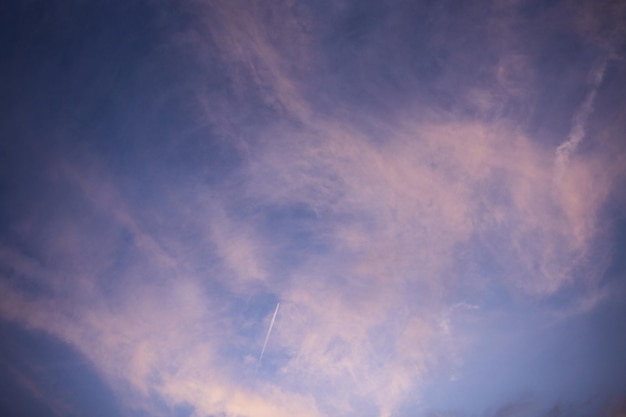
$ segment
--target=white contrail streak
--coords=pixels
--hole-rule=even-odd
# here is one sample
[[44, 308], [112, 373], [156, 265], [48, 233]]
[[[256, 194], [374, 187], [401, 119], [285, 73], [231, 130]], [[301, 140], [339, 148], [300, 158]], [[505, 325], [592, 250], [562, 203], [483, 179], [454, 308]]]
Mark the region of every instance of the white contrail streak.
[[279, 307], [279, 302], [277, 302], [277, 304], [267, 333], [265, 339], [259, 358], [258, 363], [260, 363], [264, 353], [271, 333], [277, 314]]

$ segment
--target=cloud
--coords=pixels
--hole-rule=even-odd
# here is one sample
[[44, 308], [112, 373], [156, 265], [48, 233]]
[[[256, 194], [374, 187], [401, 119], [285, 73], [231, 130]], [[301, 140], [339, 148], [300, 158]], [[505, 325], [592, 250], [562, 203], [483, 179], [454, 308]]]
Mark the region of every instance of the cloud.
[[587, 121], [593, 109], [594, 100], [603, 78], [608, 62], [605, 58], [598, 66], [591, 71], [589, 76], [591, 88], [586, 97], [574, 116], [571, 131], [567, 140], [558, 146], [556, 152], [556, 180], [559, 181], [565, 173], [572, 153], [574, 153], [582, 141], [585, 135], [585, 129]]
[[[408, 25], [399, 13], [384, 14], [380, 26], [362, 27], [356, 62], [379, 64], [360, 66], [352, 81], [343, 73], [330, 77], [327, 59], [336, 55], [314, 10], [291, 2], [191, 2], [182, 6], [190, 20], [172, 43], [202, 69], [193, 74], [189, 99], [202, 120], [184, 135], [136, 142], [142, 153], [166, 143], [169, 149], [190, 146], [189, 154], [228, 150], [229, 160], [215, 164], [216, 158], [172, 169], [159, 158], [144, 171], [119, 172], [103, 152], [86, 147], [50, 161], [44, 180], [51, 193], [39, 204], [46, 209], [21, 212], [11, 235], [0, 241], [0, 316], [46, 332], [78, 349], [132, 409], [168, 414], [152, 401], [156, 397], [171, 409], [183, 403], [193, 408], [193, 415], [262, 416], [305, 416], [395, 415], [405, 405], [423, 402], [423, 389], [436, 377], [465, 379], [464, 362], [493, 317], [535, 312], [543, 318], [554, 316], [537, 306], [553, 297], [573, 298], [574, 302], [558, 304], [558, 318], [586, 314], [605, 298], [598, 284], [606, 259], [595, 256], [602, 211], [615, 186], [614, 172], [606, 168], [602, 151], [579, 152], [608, 60], [592, 71], [590, 92], [576, 113], [567, 142], [538, 140], [524, 124], [535, 103], [540, 77], [534, 55], [509, 31], [472, 66], [471, 53], [457, 50], [445, 39], [392, 58], [399, 71], [387, 73], [379, 56], [393, 37], [419, 38], [414, 32], [386, 33], [391, 21]], [[253, 361], [269, 336], [264, 320], [279, 299], [281, 305], [263, 361], [256, 373]], [[344, 90], [333, 91], [338, 78], [356, 89], [382, 95], [368, 108]], [[469, 10], [496, 29], [511, 19], [476, 9]], [[438, 9], [430, 12], [437, 35], [447, 26], [446, 13]], [[524, 414], [526, 405], [517, 403], [495, 410], [497, 416]], [[419, 65], [429, 60], [450, 70], [430, 73]], [[434, 92], [413, 95], [424, 80], [433, 80]], [[491, 32], [471, 26], [468, 37], [475, 40]], [[475, 83], [461, 77], [463, 70], [481, 75]], [[393, 83], [406, 87], [406, 95], [394, 92]], [[452, 39], [464, 38], [459, 27]], [[388, 74], [388, 83], [374, 83]]]
[[196, 29], [185, 34], [186, 43], [192, 46], [194, 53], [201, 56], [210, 53], [209, 41], [215, 46], [223, 62], [230, 67], [234, 91], [259, 97], [263, 104], [286, 116], [305, 120], [311, 111], [303, 96], [299, 77], [306, 75], [309, 69], [307, 66], [311, 61], [307, 55], [309, 39], [309, 25], [304, 8], [292, 2], [281, 1], [268, 5], [255, 1], [244, 1], [230, 2], [224, 1], [204, 2], [192, 1], [187, 7], [200, 18], [195, 21]]
[[[216, 199], [176, 197], [188, 191], [171, 189], [168, 224], [189, 224], [196, 234], [192, 248], [179, 228], [161, 227], [150, 220], [152, 209], [140, 215], [102, 175], [66, 168], [65, 183], [76, 190], [73, 198], [84, 203], [82, 228], [57, 228], [42, 259], [57, 258], [54, 275], [65, 276], [54, 293], [32, 298], [11, 284], [3, 283], [2, 315], [49, 332], [75, 346], [110, 380], [122, 382], [144, 397], [155, 391], [173, 404], [191, 403], [199, 413], [237, 415], [349, 415], [357, 413], [365, 400], [382, 415], [389, 415], [447, 361], [460, 361], [468, 341], [460, 328], [440, 325], [442, 315], [464, 302], [457, 290], [460, 286], [504, 285], [510, 292], [547, 297], [572, 281], [571, 273], [593, 237], [593, 220], [604, 196], [602, 187], [585, 188], [598, 178], [594, 165], [581, 160], [571, 167], [576, 180], [568, 184], [568, 199], [555, 197], [550, 182], [552, 171], [550, 152], [502, 125], [460, 123], [379, 125], [386, 141], [377, 143], [358, 128], [320, 119], [316, 131], [286, 131], [254, 147], [255, 156], [238, 175], [237, 185]], [[265, 292], [273, 293], [282, 303], [265, 367], [276, 370], [267, 380], [253, 382], [245, 358], [258, 352], [266, 327], [238, 313], [246, 299], [255, 300]], [[484, 247], [506, 274], [456, 275], [473, 251], [490, 240], [498, 243]], [[31, 261], [9, 249], [5, 262], [39, 282]], [[93, 232], [113, 246], [106, 257], [89, 255]], [[123, 229], [132, 237], [124, 252], [132, 258], [113, 249], [123, 241]], [[193, 193], [211, 193], [210, 188], [193, 187]], [[74, 262], [78, 257], [92, 263], [87, 268]], [[245, 204], [251, 211], [230, 211]]]

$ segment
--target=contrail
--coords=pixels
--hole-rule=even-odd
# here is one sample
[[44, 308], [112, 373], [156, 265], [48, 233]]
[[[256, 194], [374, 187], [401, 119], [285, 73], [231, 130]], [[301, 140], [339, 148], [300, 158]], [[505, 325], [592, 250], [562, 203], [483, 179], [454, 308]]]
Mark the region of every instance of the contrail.
[[267, 333], [265, 339], [259, 358], [258, 363], [260, 363], [267, 345], [273, 326], [276, 318], [279, 307], [279, 303], [278, 301]]

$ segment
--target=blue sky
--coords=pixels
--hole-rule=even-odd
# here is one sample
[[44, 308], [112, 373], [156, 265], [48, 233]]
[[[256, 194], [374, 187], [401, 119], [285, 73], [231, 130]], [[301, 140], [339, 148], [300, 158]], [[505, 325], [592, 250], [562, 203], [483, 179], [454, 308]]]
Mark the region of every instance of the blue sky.
[[0, 352], [0, 414], [53, 416], [404, 417], [494, 417], [623, 416], [626, 411], [626, 327], [625, 102], [626, 7], [623, 2], [500, 0], [479, 2], [337, 1], [28, 1], [5, 1], [0, 7]]

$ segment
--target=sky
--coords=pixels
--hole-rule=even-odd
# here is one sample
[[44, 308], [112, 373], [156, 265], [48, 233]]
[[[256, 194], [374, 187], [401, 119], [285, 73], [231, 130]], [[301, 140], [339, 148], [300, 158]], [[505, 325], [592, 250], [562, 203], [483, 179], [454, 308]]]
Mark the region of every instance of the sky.
[[626, 1], [615, 0], [376, 1], [372, 0], [8, 0], [0, 3], [0, 410], [1, 416], [216, 417], [626, 417]]

